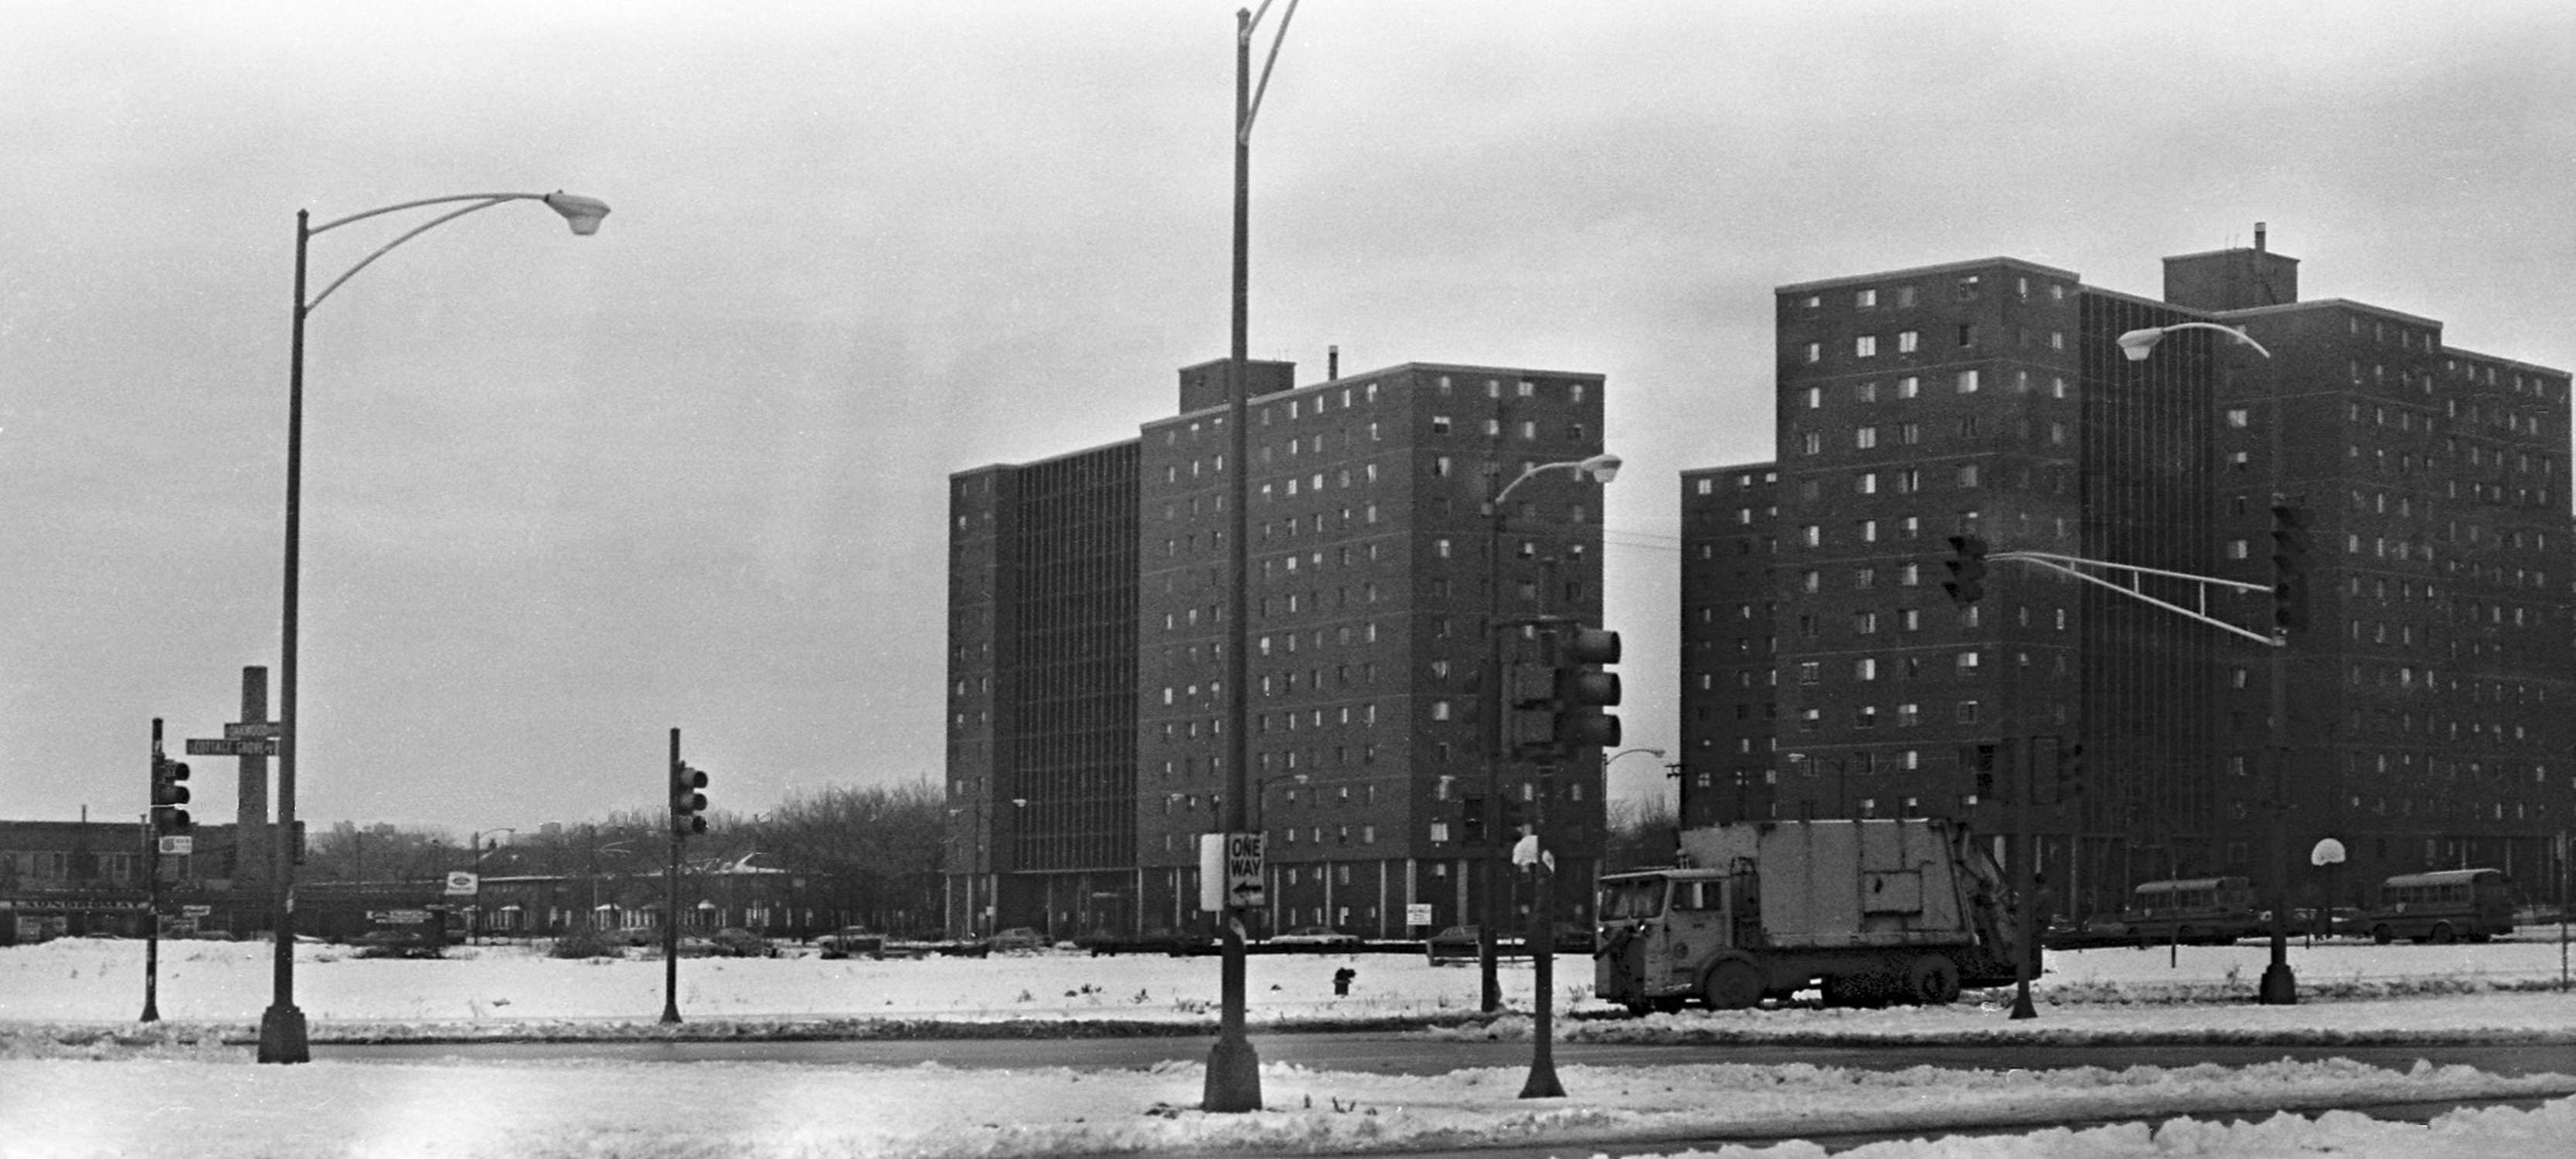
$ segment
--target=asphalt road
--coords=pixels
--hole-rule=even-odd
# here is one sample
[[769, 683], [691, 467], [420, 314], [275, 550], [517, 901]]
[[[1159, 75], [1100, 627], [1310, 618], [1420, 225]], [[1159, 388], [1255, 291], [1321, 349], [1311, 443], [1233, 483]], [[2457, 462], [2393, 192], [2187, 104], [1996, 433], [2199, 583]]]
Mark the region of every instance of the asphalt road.
[[[1910, 1044], [1861, 1046], [1557, 1043], [1553, 1055], [1559, 1065], [1807, 1064], [1885, 1070], [1924, 1065], [1962, 1069], [2053, 1069], [2073, 1067], [2184, 1066], [2205, 1063], [2239, 1066], [2280, 1060], [2342, 1058], [2401, 1069], [2421, 1059], [2440, 1065], [2465, 1064], [2495, 1074], [2576, 1073], [2576, 1044], [2496, 1044], [2377, 1046], [2131, 1045], [2027, 1046]], [[1204, 1061], [1212, 1047], [1212, 1037], [861, 1041], [585, 1042], [355, 1045], [313, 1044], [315, 1059], [406, 1061], [446, 1058], [525, 1062], [567, 1058], [673, 1062], [760, 1061], [810, 1065], [908, 1066], [930, 1061], [956, 1067], [1012, 1068], [1038, 1066], [1140, 1068], [1171, 1060]], [[1527, 1042], [1443, 1041], [1378, 1032], [1255, 1035], [1252, 1042], [1262, 1061], [1375, 1073], [1432, 1074], [1463, 1068], [1525, 1066], [1532, 1051]]]

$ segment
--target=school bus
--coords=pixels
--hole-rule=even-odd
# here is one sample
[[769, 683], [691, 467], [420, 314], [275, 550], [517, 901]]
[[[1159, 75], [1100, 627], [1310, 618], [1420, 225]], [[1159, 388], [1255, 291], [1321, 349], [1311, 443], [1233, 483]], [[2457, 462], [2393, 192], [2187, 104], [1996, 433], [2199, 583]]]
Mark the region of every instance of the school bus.
[[2379, 944], [2386, 944], [2399, 937], [2447, 945], [2457, 940], [2481, 941], [2513, 931], [2515, 900], [2512, 881], [2501, 869], [2471, 868], [2389, 876], [2382, 884], [2378, 905], [2364, 911], [2354, 924]]
[[2131, 904], [2120, 918], [2129, 936], [2143, 943], [2165, 942], [2222, 944], [2269, 932], [2249, 879], [2242, 876], [2215, 877], [2151, 881], [2134, 887]]

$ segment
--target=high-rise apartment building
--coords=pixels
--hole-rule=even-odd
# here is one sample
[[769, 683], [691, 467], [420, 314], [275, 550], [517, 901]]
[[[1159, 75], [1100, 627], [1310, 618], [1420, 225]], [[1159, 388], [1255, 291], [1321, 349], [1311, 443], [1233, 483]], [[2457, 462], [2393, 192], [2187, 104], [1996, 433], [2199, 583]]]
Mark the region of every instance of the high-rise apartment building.
[[[1777, 461], [1684, 473], [1683, 812], [1689, 824], [1746, 817], [1948, 815], [2001, 835], [2027, 810], [2053, 905], [2070, 914], [2116, 909], [2131, 882], [2174, 876], [2273, 876], [2276, 821], [2304, 899], [2328, 889], [2307, 853], [2329, 836], [2349, 852], [2334, 895], [2347, 902], [2386, 873], [2476, 864], [2544, 881], [2576, 804], [2570, 741], [2568, 372], [2446, 346], [2434, 320], [2344, 299], [2299, 300], [2296, 261], [2268, 250], [2258, 229], [2256, 247], [2167, 258], [2162, 301], [2086, 286], [2074, 272], [2001, 258], [1800, 283], [1778, 289]], [[2131, 591], [2268, 635], [2274, 627], [2274, 507], [2308, 512], [2309, 618], [2279, 650], [2132, 597]], [[2150, 569], [2094, 585], [2018, 559], [1992, 562], [1980, 601], [1962, 605], [1944, 592], [1954, 536], [1982, 539], [1993, 553], [2036, 552]], [[2179, 323], [2142, 360], [2125, 355], [2121, 334]], [[2276, 660], [2287, 728], [2271, 727]], [[2189, 576], [2218, 576], [2259, 590], [2203, 585]]]
[[[1512, 822], [1543, 816], [1560, 874], [1588, 882], [1604, 821], [1599, 751], [1561, 763], [1486, 760], [1501, 700], [1491, 666], [1543, 659], [1551, 621], [1600, 622], [1600, 486], [1560, 467], [1601, 454], [1601, 375], [1414, 363], [1296, 388], [1290, 363], [1250, 364], [1250, 811], [1267, 844], [1269, 928], [1322, 924], [1383, 938], [1481, 918], [1490, 868]], [[1031, 464], [980, 467], [951, 477], [948, 924], [957, 931], [1028, 925], [1062, 936], [1198, 928], [1198, 835], [1220, 829], [1228, 695], [1227, 362], [1183, 369], [1178, 414], [1144, 424], [1139, 438]], [[1586, 916], [1581, 889], [1559, 892], [1566, 917]], [[1522, 885], [1505, 871], [1492, 888], [1516, 907]]]

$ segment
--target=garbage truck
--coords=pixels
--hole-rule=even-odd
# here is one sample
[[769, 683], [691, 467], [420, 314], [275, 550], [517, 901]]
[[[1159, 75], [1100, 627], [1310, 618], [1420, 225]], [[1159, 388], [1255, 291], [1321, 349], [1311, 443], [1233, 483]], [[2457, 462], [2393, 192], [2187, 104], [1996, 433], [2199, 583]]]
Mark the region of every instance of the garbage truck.
[[1677, 1009], [1694, 1000], [1716, 1009], [1741, 1009], [1817, 987], [1828, 1005], [1949, 1004], [1965, 989], [2012, 985], [2016, 951], [2028, 952], [2008, 903], [2008, 888], [1997, 864], [1958, 822], [1933, 818], [1763, 821], [1684, 830], [1679, 835], [1680, 865], [1606, 874], [1599, 884], [1595, 995], [1636, 1012]]

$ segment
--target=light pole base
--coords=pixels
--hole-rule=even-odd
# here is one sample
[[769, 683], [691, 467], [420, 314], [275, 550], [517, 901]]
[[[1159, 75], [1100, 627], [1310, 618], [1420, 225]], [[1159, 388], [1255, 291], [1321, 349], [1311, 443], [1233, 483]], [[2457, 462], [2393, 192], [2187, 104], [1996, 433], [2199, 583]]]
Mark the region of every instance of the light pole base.
[[1220, 1035], [1210, 1054], [1204, 1083], [1202, 1111], [1212, 1113], [1240, 1113], [1263, 1110], [1257, 1052], [1248, 1039]]
[[1535, 1062], [1518, 1097], [1524, 1099], [1565, 1097], [1566, 1093], [1555, 1072], [1551, 1062]]
[[2009, 1020], [2019, 1020], [2036, 1018], [2037, 1014], [2027, 982], [2017, 986], [2015, 997], [2010, 1007]]
[[300, 1008], [290, 1005], [272, 1005], [264, 1011], [257, 1059], [259, 1063], [297, 1064], [311, 1061], [306, 1020]]
[[2258, 1005], [2297, 1005], [2295, 977], [2290, 967], [2282, 963], [2274, 963], [2267, 966], [2259, 984]]

